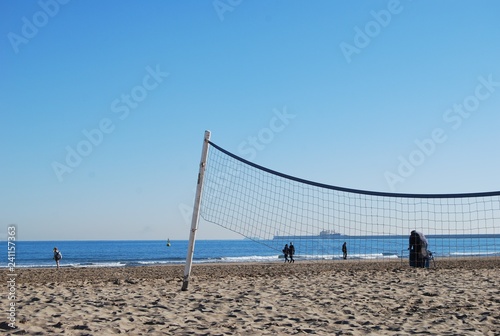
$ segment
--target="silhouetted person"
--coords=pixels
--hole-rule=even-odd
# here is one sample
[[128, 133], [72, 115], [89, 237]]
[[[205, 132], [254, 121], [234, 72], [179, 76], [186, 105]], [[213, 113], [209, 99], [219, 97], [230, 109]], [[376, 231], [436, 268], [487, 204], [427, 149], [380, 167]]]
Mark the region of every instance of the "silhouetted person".
[[288, 253], [290, 258], [289, 262], [292, 263], [294, 263], [294, 259], [293, 257], [295, 253], [295, 248], [291, 241], [289, 247], [289, 251]]
[[344, 242], [342, 246], [343, 258], [343, 259], [347, 259], [347, 249], [346, 242]]
[[53, 252], [54, 254], [53, 259], [54, 259], [56, 263], [57, 269], [59, 269], [60, 265], [60, 260], [62, 259], [62, 255], [60, 251], [59, 251], [57, 247], [54, 247]]
[[285, 264], [288, 260], [289, 251], [289, 247], [288, 244], [285, 244], [285, 246], [283, 250], [282, 251], [284, 255], [285, 260]]
[[414, 230], [410, 234], [409, 241], [409, 245], [408, 249], [410, 252], [410, 266], [419, 267], [425, 267], [428, 255], [427, 249], [428, 245], [427, 240], [423, 234]]

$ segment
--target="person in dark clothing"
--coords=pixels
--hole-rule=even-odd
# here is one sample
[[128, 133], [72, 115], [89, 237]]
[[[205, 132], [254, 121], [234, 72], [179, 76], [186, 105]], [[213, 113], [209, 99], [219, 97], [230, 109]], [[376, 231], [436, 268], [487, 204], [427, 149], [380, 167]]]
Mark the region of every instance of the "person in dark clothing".
[[417, 265], [417, 258], [418, 254], [420, 251], [420, 246], [419, 239], [418, 235], [414, 229], [410, 234], [409, 241], [409, 245], [408, 249], [410, 252], [410, 266], [412, 266], [416, 267]]
[[53, 259], [54, 259], [56, 263], [57, 269], [59, 269], [60, 265], [60, 260], [62, 259], [62, 255], [60, 251], [59, 251], [57, 247], [54, 247], [53, 252], [54, 254]]
[[344, 242], [342, 246], [343, 258], [344, 260], [347, 259], [347, 249], [346, 242]]
[[285, 263], [288, 261], [290, 260], [288, 260], [289, 250], [290, 252], [288, 244], [285, 244], [285, 246], [283, 250], [282, 251], [284, 255]]
[[292, 263], [294, 263], [294, 259], [293, 257], [295, 253], [295, 248], [291, 241], [289, 247], [289, 251], [288, 253], [290, 258], [289, 262]]
[[428, 246], [427, 240], [423, 234], [414, 230], [410, 234], [409, 241], [409, 245], [408, 249], [410, 252], [410, 266], [419, 267], [425, 267], [428, 256], [427, 248]]

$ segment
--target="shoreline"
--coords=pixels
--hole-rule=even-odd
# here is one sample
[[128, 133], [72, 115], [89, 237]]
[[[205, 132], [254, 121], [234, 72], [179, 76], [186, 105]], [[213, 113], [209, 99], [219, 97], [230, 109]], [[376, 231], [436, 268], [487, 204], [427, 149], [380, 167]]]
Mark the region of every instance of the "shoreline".
[[[500, 256], [479, 258], [459, 257], [440, 258], [435, 261], [435, 267], [431, 261], [430, 268], [418, 268], [410, 267], [407, 259], [367, 260], [321, 260], [297, 261], [292, 264], [280, 261], [272, 262], [219, 262], [192, 264], [191, 277], [207, 275], [216, 276], [218, 271], [222, 271], [221, 276], [235, 275], [253, 277], [257, 269], [263, 269], [274, 274], [282, 271], [284, 267], [295, 272], [302, 271], [309, 266], [313, 266], [315, 272], [352, 271], [367, 271], [382, 272], [407, 269], [412, 270], [419, 269], [431, 271], [442, 269], [492, 269], [500, 267]], [[161, 264], [157, 265], [143, 265], [104, 267], [81, 267], [63, 266], [58, 270], [54, 267], [15, 268], [18, 283], [50, 283], [77, 280], [107, 281], [119, 279], [129, 279], [140, 275], [141, 279], [179, 278], [182, 282], [185, 264]], [[7, 268], [0, 278], [2, 282], [7, 281]]]

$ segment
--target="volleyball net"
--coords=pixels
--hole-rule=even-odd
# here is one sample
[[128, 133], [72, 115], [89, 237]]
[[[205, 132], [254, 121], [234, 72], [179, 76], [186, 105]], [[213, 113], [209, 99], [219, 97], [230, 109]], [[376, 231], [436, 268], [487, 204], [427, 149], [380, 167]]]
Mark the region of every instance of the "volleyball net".
[[481, 257], [500, 255], [500, 191], [476, 193], [450, 194], [410, 194], [379, 192], [353, 189], [323, 184], [295, 177], [260, 166], [231, 153], [207, 139], [206, 162], [202, 162], [203, 170], [199, 213], [201, 221], [212, 223], [264, 245], [279, 256], [285, 244], [291, 242], [295, 245], [298, 259], [342, 259], [342, 243], [347, 242], [349, 259], [390, 259], [407, 257], [408, 237], [413, 229], [425, 234], [429, 242], [429, 250], [436, 252], [439, 256], [458, 256]]

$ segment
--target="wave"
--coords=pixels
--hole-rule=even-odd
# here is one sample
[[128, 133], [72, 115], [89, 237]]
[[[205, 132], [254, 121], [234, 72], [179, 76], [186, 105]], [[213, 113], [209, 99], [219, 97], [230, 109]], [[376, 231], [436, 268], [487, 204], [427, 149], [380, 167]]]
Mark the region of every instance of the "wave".
[[454, 257], [487, 257], [492, 256], [490, 257], [496, 256], [500, 256], [500, 252], [453, 252], [449, 254], [449, 256]]
[[130, 263], [127, 265], [136, 265], [134, 264], [141, 265], [160, 265], [179, 264], [184, 264], [185, 262], [185, 260], [163, 260], [159, 261], [139, 261]]
[[[281, 253], [280, 255], [266, 256], [267, 257], [257, 256], [229, 257], [222, 258], [217, 261], [228, 262], [273, 262], [277, 260], [283, 260], [284, 257]], [[374, 253], [372, 254], [352, 254], [348, 256], [348, 259], [362, 260], [385, 259], [397, 259], [400, 257], [394, 253]], [[294, 260], [308, 260], [312, 261], [317, 260], [332, 260], [343, 259], [343, 255], [335, 255], [294, 255]]]
[[[176, 258], [152, 260], [135, 260], [113, 261], [109, 260], [101, 261], [84, 261], [66, 260], [67, 263], [61, 263], [61, 268], [78, 268], [125, 267], [150, 266], [173, 265], [184, 265], [186, 261], [185, 258]], [[255, 263], [278, 262], [283, 262], [284, 258], [282, 254], [275, 254], [266, 256], [252, 255], [229, 257], [213, 257], [195, 258], [192, 262], [196, 264], [221, 263]], [[396, 259], [407, 259], [409, 255], [399, 255], [395, 252], [382, 252], [378, 253], [353, 253], [348, 255], [348, 260], [373, 260]], [[435, 257], [485, 257], [500, 256], [500, 251], [482, 251], [480, 252], [475, 251], [471, 252], [455, 252], [439, 254], [433, 252]], [[297, 254], [293, 258], [298, 261], [333, 260], [343, 260], [342, 254], [311, 254], [307, 255], [303, 254]], [[16, 263], [15, 268], [55, 268], [55, 263], [46, 261], [37, 263], [34, 259], [23, 264]], [[0, 269], [8, 269], [7, 265], [3, 264]]]
[[[124, 267], [128, 265], [121, 262], [99, 262], [97, 263], [89, 262], [87, 263], [73, 263], [61, 264], [60, 268], [89, 268], [110, 267]], [[52, 264], [16, 264], [15, 268], [55, 268], [55, 265], [51, 263]], [[3, 268], [5, 267], [0, 267]]]
[[95, 263], [93, 262], [89, 262], [87, 263], [83, 263], [74, 265], [73, 267], [91, 268], [108, 267], [122, 267], [126, 266], [126, 264], [121, 262], [99, 262]]

